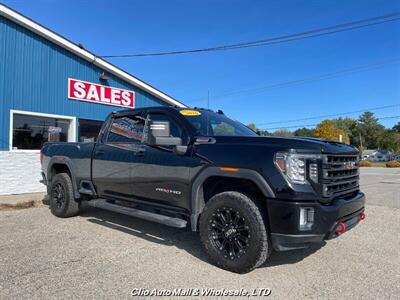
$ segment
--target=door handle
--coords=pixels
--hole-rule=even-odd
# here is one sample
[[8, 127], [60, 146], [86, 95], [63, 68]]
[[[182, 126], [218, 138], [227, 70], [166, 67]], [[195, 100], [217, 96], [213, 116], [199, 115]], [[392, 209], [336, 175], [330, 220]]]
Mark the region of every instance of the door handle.
[[99, 155], [99, 156], [104, 154], [104, 151], [98, 150], [96, 152], [95, 150], [95, 155]]

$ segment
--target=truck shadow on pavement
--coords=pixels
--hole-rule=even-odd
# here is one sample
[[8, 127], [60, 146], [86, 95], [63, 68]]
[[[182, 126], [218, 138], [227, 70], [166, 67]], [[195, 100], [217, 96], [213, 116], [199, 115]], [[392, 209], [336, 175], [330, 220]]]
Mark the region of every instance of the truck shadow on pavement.
[[[200, 239], [198, 234], [187, 229], [181, 229], [168, 227], [161, 224], [151, 222], [104, 210], [91, 207], [84, 207], [83, 211], [80, 213], [80, 217], [84, 218], [89, 222], [107, 227], [137, 237], [156, 243], [169, 246], [174, 246], [185, 251], [206, 263], [210, 263], [201, 246]], [[261, 267], [270, 267], [289, 264], [293, 264], [302, 261], [303, 259], [317, 251], [327, 243], [324, 243], [310, 248], [284, 252], [274, 252], [266, 263]]]

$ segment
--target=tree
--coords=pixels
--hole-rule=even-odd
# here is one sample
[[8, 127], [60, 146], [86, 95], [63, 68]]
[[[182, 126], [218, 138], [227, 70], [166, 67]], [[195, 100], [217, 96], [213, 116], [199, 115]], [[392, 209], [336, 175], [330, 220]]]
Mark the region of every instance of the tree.
[[372, 112], [365, 112], [358, 118], [358, 123], [356, 127], [356, 131], [359, 136], [361, 136], [362, 143], [364, 148], [371, 149], [375, 149], [379, 147], [379, 138], [384, 132], [384, 126], [382, 126]]
[[258, 129], [254, 123], [251, 123], [247, 125], [247, 127], [256, 132], [258, 131]]
[[315, 131], [314, 129], [310, 129], [305, 127], [301, 128], [300, 128], [294, 131], [294, 136], [299, 136], [310, 137], [314, 137], [315, 135]]
[[336, 126], [337, 127], [342, 130], [349, 136], [350, 142], [353, 145], [359, 145], [360, 143], [358, 133], [356, 128], [357, 126], [357, 121], [353, 119], [348, 117], [344, 118], [341, 117], [336, 119], [332, 120]]
[[393, 126], [392, 130], [396, 132], [400, 133], [400, 122], [397, 123], [397, 124]]
[[387, 130], [379, 137], [378, 143], [379, 147], [379, 148], [392, 151], [396, 153], [400, 153], [400, 133]]
[[340, 136], [342, 136], [342, 141], [347, 144], [351, 143], [350, 142], [349, 137], [343, 130], [338, 128], [333, 121], [329, 120], [325, 120], [320, 123], [317, 126], [315, 130], [315, 136], [321, 138], [333, 141], [340, 141]]
[[261, 130], [259, 131], [261, 136], [271, 136], [274, 134], [272, 134], [266, 130]]
[[294, 136], [293, 135], [293, 132], [290, 131], [286, 129], [282, 129], [275, 131], [273, 134], [273, 136], [290, 137]]

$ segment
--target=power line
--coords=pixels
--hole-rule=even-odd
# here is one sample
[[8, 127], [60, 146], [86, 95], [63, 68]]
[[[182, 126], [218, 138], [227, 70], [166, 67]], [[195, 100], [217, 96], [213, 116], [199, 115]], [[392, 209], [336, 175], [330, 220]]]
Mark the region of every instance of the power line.
[[[244, 89], [233, 91], [228, 91], [212, 98], [215, 99], [221, 98], [237, 94], [246, 93], [252, 93], [250, 94], [260, 93], [268, 90], [277, 88], [290, 87], [290, 86], [304, 84], [321, 80], [325, 80], [335, 78], [346, 75], [355, 73], [362, 72], [392, 64], [400, 63], [400, 58], [394, 58], [396, 59], [391, 59], [373, 63], [340, 70], [335, 72], [324, 74], [318, 75], [318, 76], [300, 79], [282, 82], [259, 87], [253, 88]], [[193, 103], [198, 102], [203, 100], [206, 98], [198, 98], [188, 102]]]
[[254, 125], [270, 125], [275, 124], [290, 123], [302, 121], [313, 120], [317, 119], [334, 117], [352, 114], [358, 113], [362, 113], [368, 111], [372, 111], [379, 110], [396, 107], [400, 107], [400, 104], [395, 104], [393, 105], [381, 106], [377, 107], [359, 110], [353, 111], [344, 112], [340, 113], [323, 115], [310, 117], [302, 118], [298, 119], [294, 119], [283, 121], [268, 122], [262, 123], [257, 123]]
[[173, 55], [193, 53], [217, 51], [229, 50], [263, 46], [274, 44], [284, 43], [293, 41], [326, 35], [347, 31], [353, 30], [365, 27], [373, 26], [384, 23], [399, 20], [400, 12], [394, 12], [396, 13], [387, 14], [370, 18], [344, 23], [326, 27], [320, 28], [298, 33], [248, 42], [204, 48], [185, 50], [179, 50], [164, 52], [143, 53], [112, 55], [104, 55], [99, 57], [108, 58], [123, 58], [136, 57], [159, 56]]
[[[303, 125], [285, 126], [277, 127], [265, 128], [261, 128], [259, 129], [266, 130], [270, 130], [285, 129], [296, 128], [313, 127], [317, 126], [319, 124], [301, 124]], [[392, 116], [382, 117], [377, 118], [377, 120], [392, 119], [400, 118], [400, 115], [396, 116]]]

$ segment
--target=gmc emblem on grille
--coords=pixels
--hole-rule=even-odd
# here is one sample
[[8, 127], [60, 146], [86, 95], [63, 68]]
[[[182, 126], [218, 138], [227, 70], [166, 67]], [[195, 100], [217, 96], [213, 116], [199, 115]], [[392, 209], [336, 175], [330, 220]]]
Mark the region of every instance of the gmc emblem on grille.
[[347, 161], [349, 162], [344, 162], [343, 165], [346, 170], [351, 170], [356, 168], [356, 163], [353, 161]]

